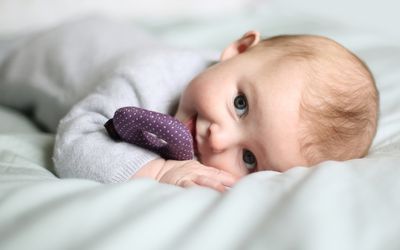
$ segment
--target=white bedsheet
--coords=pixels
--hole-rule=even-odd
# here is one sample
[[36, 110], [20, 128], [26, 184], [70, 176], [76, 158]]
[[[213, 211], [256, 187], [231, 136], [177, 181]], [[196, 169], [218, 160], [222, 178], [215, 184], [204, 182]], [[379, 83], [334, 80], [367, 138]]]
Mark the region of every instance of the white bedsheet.
[[247, 10], [221, 18], [215, 17], [184, 22], [187, 16], [179, 22], [151, 23], [146, 24], [150, 31], [160, 35], [160, 39], [185, 46], [222, 48], [224, 44], [252, 28], [260, 29], [266, 35], [281, 33], [313, 33], [331, 36], [356, 52], [369, 64], [376, 78], [381, 96], [381, 118], [377, 135], [370, 154], [367, 158], [343, 162], [325, 162], [311, 168], [298, 167], [284, 173], [260, 172], [246, 177], [227, 193], [221, 194], [205, 188], [186, 189], [149, 180], [142, 180], [116, 185], [105, 185], [85, 180], [60, 180], [52, 173], [51, 154], [54, 135], [42, 133], [25, 117], [14, 111], [0, 106], [0, 249], [226, 249], [400, 249], [400, 221], [398, 214], [400, 210], [400, 90], [400, 32], [395, 28], [400, 21], [396, 13], [396, 3], [388, 0], [375, 2], [357, 0], [350, 2], [342, 0], [329, 3], [314, 0], [298, 1], [281, 0], [277, 1], [253, 1], [261, 6], [254, 13]]

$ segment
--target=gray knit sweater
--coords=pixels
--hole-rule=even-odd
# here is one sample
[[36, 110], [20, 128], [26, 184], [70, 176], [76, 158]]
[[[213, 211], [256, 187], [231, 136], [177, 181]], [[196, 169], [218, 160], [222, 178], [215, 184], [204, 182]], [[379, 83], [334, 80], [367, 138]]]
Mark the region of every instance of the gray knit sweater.
[[66, 24], [53, 29], [19, 39], [18, 46], [11, 46], [0, 66], [0, 103], [31, 112], [33, 118], [46, 129], [52, 132], [56, 131], [56, 136], [53, 159], [59, 177], [92, 179], [104, 183], [126, 182], [140, 167], [159, 156], [131, 144], [113, 141], [107, 134], [103, 125], [111, 117], [118, 108], [126, 106], [135, 106], [160, 112], [174, 114], [180, 93], [192, 78], [206, 68], [211, 61], [211, 53], [177, 49], [162, 45], [155, 39], [128, 24], [115, 23], [104, 19], [87, 19]]

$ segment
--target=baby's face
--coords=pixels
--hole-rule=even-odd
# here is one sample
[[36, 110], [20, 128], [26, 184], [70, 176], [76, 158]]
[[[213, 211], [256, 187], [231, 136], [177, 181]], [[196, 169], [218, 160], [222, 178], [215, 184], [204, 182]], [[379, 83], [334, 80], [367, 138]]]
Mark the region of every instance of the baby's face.
[[268, 49], [256, 47], [247, 52], [225, 58], [220, 62], [212, 66], [192, 80], [182, 95], [176, 117], [193, 129], [197, 157], [203, 164], [227, 171], [238, 176], [242, 176], [255, 171], [267, 170], [284, 171], [296, 165], [305, 165], [306, 161], [301, 154], [298, 139], [299, 115], [299, 106], [304, 76], [299, 66], [292, 62], [280, 61], [268, 54]]

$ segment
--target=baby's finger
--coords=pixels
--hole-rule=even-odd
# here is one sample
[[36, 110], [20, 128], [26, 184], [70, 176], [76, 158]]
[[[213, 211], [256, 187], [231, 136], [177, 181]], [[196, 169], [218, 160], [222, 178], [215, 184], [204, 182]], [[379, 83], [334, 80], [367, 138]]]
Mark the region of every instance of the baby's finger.
[[225, 192], [227, 189], [220, 181], [210, 178], [206, 176], [198, 176], [192, 181], [198, 185], [211, 188], [217, 191], [221, 192]]
[[218, 169], [210, 167], [209, 170], [211, 171], [211, 175], [206, 175], [213, 178], [211, 179], [215, 179], [222, 183], [224, 186], [228, 187], [232, 187], [239, 179], [239, 178], [225, 171]]
[[200, 186], [194, 182], [190, 180], [184, 180], [182, 181], [181, 181], [178, 185], [184, 188], [189, 188], [195, 186]]

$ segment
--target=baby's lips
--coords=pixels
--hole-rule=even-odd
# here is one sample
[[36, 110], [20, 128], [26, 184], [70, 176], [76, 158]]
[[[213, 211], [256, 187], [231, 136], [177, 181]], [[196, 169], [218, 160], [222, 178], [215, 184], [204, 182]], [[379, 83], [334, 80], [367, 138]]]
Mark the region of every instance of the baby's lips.
[[193, 147], [195, 155], [198, 155], [198, 151], [196, 137], [196, 125], [197, 115], [193, 115], [190, 119], [185, 122], [184, 123], [184, 124], [188, 129], [189, 130], [193, 140]]
[[194, 119], [195, 121], [195, 116], [193, 116], [188, 120], [183, 124], [188, 128], [188, 129], [190, 132], [192, 136], [193, 138], [194, 136], [194, 130], [195, 126]]

